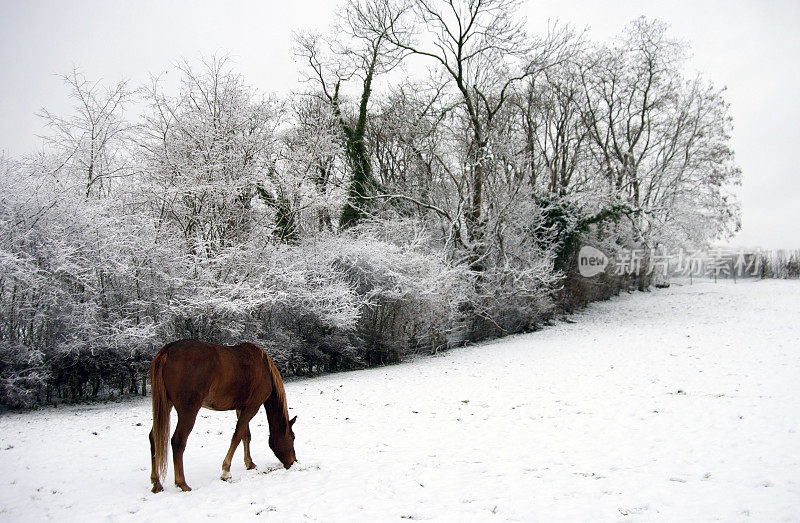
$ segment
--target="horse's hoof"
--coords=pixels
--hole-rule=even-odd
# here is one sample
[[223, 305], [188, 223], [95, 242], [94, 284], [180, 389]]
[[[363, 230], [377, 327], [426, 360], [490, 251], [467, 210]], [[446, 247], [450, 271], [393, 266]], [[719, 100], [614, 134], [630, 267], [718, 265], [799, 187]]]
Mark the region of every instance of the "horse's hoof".
[[231, 482], [232, 481], [232, 477], [230, 473], [231, 472], [224, 471], [222, 474], [220, 479], [227, 482]]
[[157, 493], [163, 491], [163, 487], [159, 482], [158, 484], [154, 484], [151, 490], [152, 493]]
[[251, 462], [251, 463], [246, 465], [246, 469], [248, 470], [252, 470], [257, 468], [256, 464]]
[[185, 484], [177, 484], [178, 487], [184, 492], [190, 492], [192, 489], [188, 485], [184, 483]]

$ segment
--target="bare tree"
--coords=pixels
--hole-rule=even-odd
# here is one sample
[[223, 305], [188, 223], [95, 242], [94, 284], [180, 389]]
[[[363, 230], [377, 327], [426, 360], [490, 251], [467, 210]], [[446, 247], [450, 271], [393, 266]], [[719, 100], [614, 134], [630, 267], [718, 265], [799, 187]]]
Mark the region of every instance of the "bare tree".
[[685, 45], [667, 37], [665, 24], [640, 18], [631, 23], [624, 38], [611, 47], [600, 47], [581, 69], [581, 79], [584, 89], [583, 118], [591, 140], [595, 168], [604, 176], [610, 193], [631, 207], [630, 217], [637, 236], [635, 240], [646, 247], [656, 247], [659, 242], [658, 232], [672, 224], [676, 226], [696, 219], [681, 215], [692, 209], [716, 210], [714, 224], [706, 229], [713, 235], [723, 230], [735, 216], [725, 194], [725, 186], [738, 183], [740, 172], [734, 163], [733, 153], [728, 144], [731, 120], [721, 92], [699, 78], [687, 82], [681, 71], [685, 58]]
[[471, 241], [479, 240], [482, 205], [482, 191], [487, 158], [485, 152], [490, 138], [493, 119], [505, 101], [511, 83], [525, 75], [508, 77], [509, 58], [521, 58], [531, 47], [524, 30], [524, 19], [516, 17], [515, 11], [520, 3], [514, 0], [501, 0], [458, 2], [440, 2], [433, 0], [417, 0], [413, 5], [416, 17], [426, 33], [415, 42], [407, 44], [394, 32], [394, 43], [412, 53], [433, 59], [444, 69], [460, 95], [470, 133], [469, 168], [470, 194], [466, 218], [468, 235]]
[[[376, 76], [391, 70], [401, 61], [403, 53], [389, 41], [389, 29], [397, 24], [404, 11], [394, 0], [369, 1], [365, 0], [350, 0], [339, 14], [339, 21], [335, 28], [336, 38], [330, 41], [317, 34], [301, 34], [297, 35], [298, 53], [307, 63], [310, 69], [309, 77], [317, 84], [313, 92], [323, 97], [333, 110], [345, 139], [345, 149], [351, 173], [347, 199], [340, 218], [340, 226], [345, 227], [353, 225], [363, 217], [368, 195], [374, 188], [374, 180], [370, 158], [365, 139], [370, 100]], [[345, 107], [343, 89], [344, 84], [351, 81], [359, 84], [358, 104], [352, 112]]]
[[409, 38], [407, 32], [399, 28], [391, 33], [393, 44], [411, 54], [432, 60], [444, 73], [456, 93], [466, 141], [465, 165], [463, 170], [465, 193], [464, 215], [468, 241], [473, 251], [471, 264], [476, 271], [483, 268], [485, 221], [484, 216], [484, 189], [487, 173], [497, 167], [490, 151], [490, 143], [496, 139], [498, 117], [511, 97], [516, 83], [549, 65], [553, 51], [563, 45], [564, 34], [551, 35], [541, 40], [529, 38], [524, 29], [525, 21], [518, 11], [521, 2], [517, 0], [414, 0], [409, 2], [416, 22], [413, 38]]
[[542, 190], [564, 196], [575, 189], [585, 188], [587, 177], [592, 178], [587, 164], [589, 133], [583, 121], [582, 106], [584, 95], [576, 64], [572, 59], [550, 69], [539, 75], [530, 77], [517, 99], [521, 131], [524, 137], [526, 164], [531, 186], [536, 190]]
[[329, 105], [314, 97], [302, 97], [283, 116], [293, 124], [281, 130], [274, 162], [268, 172], [269, 184], [259, 184], [259, 194], [265, 202], [276, 208], [275, 236], [282, 241], [297, 242], [305, 232], [332, 230], [332, 214], [340, 209], [344, 195], [341, 188], [343, 176], [343, 145], [337, 123]]
[[53, 134], [44, 137], [45, 141], [57, 158], [57, 171], [74, 177], [84, 187], [86, 196], [104, 197], [111, 191], [112, 180], [130, 174], [131, 166], [123, 145], [133, 126], [123, 118], [124, 107], [134, 96], [124, 80], [110, 87], [104, 87], [100, 81], [90, 81], [75, 67], [71, 72], [61, 77], [69, 90], [69, 94], [75, 103], [74, 114], [66, 117], [58, 116], [43, 108], [39, 114]]
[[257, 98], [238, 75], [232, 73], [226, 60], [211, 59], [198, 71], [185, 62], [179, 67], [183, 75], [180, 95], [174, 98], [165, 95], [155, 78], [147, 96], [152, 108], [146, 116], [139, 139], [144, 188], [151, 192], [151, 201], [156, 206], [160, 226], [168, 229], [173, 227], [180, 232], [190, 253], [207, 256], [220, 251], [244, 235], [263, 217], [252, 204], [257, 188], [268, 180], [275, 158], [278, 105], [268, 100]]

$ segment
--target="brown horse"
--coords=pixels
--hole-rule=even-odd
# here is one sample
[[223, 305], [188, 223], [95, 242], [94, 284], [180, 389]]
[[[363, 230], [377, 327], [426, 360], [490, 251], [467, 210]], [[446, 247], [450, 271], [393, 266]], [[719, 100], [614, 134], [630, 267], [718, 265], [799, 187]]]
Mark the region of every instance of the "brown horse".
[[176, 485], [184, 491], [191, 491], [185, 480], [183, 468], [183, 456], [188, 436], [192, 429], [200, 407], [216, 410], [236, 410], [238, 419], [229, 450], [223, 462], [221, 479], [229, 481], [231, 460], [240, 440], [244, 442], [244, 460], [247, 470], [256, 467], [251, 458], [249, 445], [251, 437], [248, 423], [263, 403], [267, 414], [270, 431], [269, 446], [287, 470], [296, 460], [292, 427], [297, 417], [289, 420], [283, 383], [280, 375], [272, 360], [263, 349], [253, 344], [245, 343], [235, 346], [222, 346], [194, 340], [182, 340], [165, 345], [152, 360], [150, 371], [152, 390], [153, 426], [150, 435], [152, 470], [151, 477], [153, 493], [163, 491], [160, 479], [166, 475], [170, 416], [172, 405], [178, 413], [177, 425], [171, 440]]

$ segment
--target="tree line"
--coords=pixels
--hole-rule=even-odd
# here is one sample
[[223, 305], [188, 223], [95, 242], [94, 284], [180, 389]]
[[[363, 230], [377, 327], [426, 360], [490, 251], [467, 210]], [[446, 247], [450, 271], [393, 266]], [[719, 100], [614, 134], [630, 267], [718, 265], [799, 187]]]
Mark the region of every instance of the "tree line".
[[[70, 115], [41, 111], [49, 132], [40, 151], [21, 158], [0, 158], [0, 404], [26, 406], [145, 391], [149, 358], [167, 341], [188, 336], [227, 344], [247, 339], [264, 346], [285, 374], [306, 374], [396, 362], [409, 353], [434, 352], [454, 345], [538, 328], [556, 314], [611, 295], [623, 286], [648, 287], [649, 281], [604, 275], [588, 280], [576, 274], [575, 257], [581, 244], [591, 243], [610, 254], [629, 248], [653, 249], [704, 244], [738, 227], [738, 208], [729, 191], [741, 178], [730, 145], [731, 120], [723, 90], [685, 72], [687, 46], [669, 36], [665, 23], [639, 18], [611, 42], [594, 42], [584, 33], [555, 25], [544, 35], [529, 35], [515, 0], [351, 0], [343, 5], [329, 34], [298, 32], [295, 49], [305, 75], [304, 91], [281, 98], [260, 95], [224, 57], [174, 65], [181, 85], [171, 91], [158, 76], [142, 87], [90, 81], [77, 69], [62, 77], [75, 105]], [[143, 108], [138, 119], [125, 118], [131, 107]]]

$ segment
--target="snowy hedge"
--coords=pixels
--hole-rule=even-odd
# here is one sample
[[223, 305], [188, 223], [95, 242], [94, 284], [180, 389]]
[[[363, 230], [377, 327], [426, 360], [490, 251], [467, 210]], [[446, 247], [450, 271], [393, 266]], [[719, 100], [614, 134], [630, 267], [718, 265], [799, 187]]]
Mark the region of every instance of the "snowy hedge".
[[[434, 352], [459, 344], [536, 329], [560, 311], [570, 311], [629, 287], [647, 288], [647, 277], [629, 281], [608, 274], [591, 280], [577, 276], [575, 255], [585, 241], [612, 254], [618, 250], [701, 246], [737, 228], [738, 208], [729, 191], [741, 178], [729, 143], [732, 124], [722, 92], [701, 77], [684, 75], [685, 49], [658, 21], [634, 20], [613, 43], [594, 42], [561, 28], [539, 37], [526, 34], [514, 2], [487, 2], [466, 9], [462, 2], [436, 4], [351, 2], [344, 6], [337, 31], [329, 36], [299, 33], [296, 46], [309, 88], [281, 99], [258, 94], [225, 59], [178, 63], [168, 85], [158, 76], [145, 87], [90, 82], [76, 69], [63, 77], [75, 105], [70, 115], [41, 112], [48, 130], [39, 153], [16, 159], [0, 157], [0, 405], [25, 406], [147, 391], [147, 363], [162, 345], [177, 338], [194, 337], [223, 344], [249, 340], [265, 346], [285, 374], [307, 374], [397, 362], [410, 354]], [[432, 71], [423, 77], [392, 77], [412, 60], [422, 60]], [[797, 256], [770, 264], [771, 275], [797, 275]], [[454, 41], [454, 18], [436, 11], [450, 8], [471, 19]], [[130, 122], [124, 112], [133, 106], [141, 116]]]

